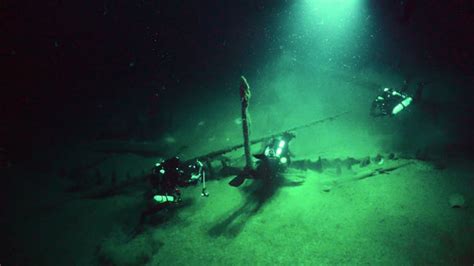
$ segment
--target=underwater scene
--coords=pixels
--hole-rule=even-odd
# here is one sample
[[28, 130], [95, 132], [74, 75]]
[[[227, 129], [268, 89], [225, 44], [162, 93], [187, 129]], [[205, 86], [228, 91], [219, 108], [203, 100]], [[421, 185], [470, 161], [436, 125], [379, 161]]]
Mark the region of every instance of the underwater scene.
[[2, 94], [0, 102], [0, 170], [2, 193], [2, 247], [0, 265], [351, 265], [474, 265], [474, 50], [474, 5], [472, 1], [384, 0], [260, 0], [223, 1], [131, 0], [69, 1], [8, 1], [1, 4], [2, 22]]

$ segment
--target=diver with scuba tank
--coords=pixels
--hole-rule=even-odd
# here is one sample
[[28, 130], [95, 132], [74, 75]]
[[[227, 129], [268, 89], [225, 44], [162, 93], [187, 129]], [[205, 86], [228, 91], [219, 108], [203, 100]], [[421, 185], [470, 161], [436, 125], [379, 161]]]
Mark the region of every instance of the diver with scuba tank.
[[260, 153], [252, 155], [258, 160], [257, 163], [256, 168], [248, 172], [244, 172], [238, 175], [228, 183], [230, 185], [236, 187], [242, 185], [247, 178], [264, 179], [271, 179], [275, 177], [280, 173], [285, 171], [288, 167], [291, 161], [291, 157], [292, 155], [289, 149], [289, 143], [295, 136], [295, 134], [288, 132], [284, 132], [282, 135], [271, 138], [265, 145]]
[[169, 202], [176, 203], [181, 201], [181, 194], [180, 187], [187, 187], [191, 185], [195, 185], [200, 181], [202, 184], [202, 189], [201, 196], [208, 196], [209, 194], [206, 190], [205, 179], [206, 177], [202, 162], [198, 160], [191, 163], [182, 163], [179, 157], [176, 156], [158, 163], [154, 167], [150, 176], [150, 181], [154, 194], [153, 199], [158, 203], [165, 203]]
[[165, 208], [178, 205], [182, 202], [182, 193], [180, 189], [182, 187], [187, 187], [192, 185], [196, 185], [200, 182], [202, 184], [201, 197], [209, 197], [206, 186], [206, 173], [201, 161], [197, 160], [190, 162], [182, 162], [178, 156], [176, 156], [165, 160], [163, 160], [155, 164], [151, 174], [149, 176], [149, 181], [152, 188], [151, 191], [151, 198], [147, 198], [148, 206], [141, 214], [140, 224], [143, 224], [146, 217], [154, 214]]
[[372, 103], [370, 111], [370, 115], [374, 117], [390, 116], [394, 116], [398, 114], [404, 110], [413, 103], [417, 103], [421, 101], [423, 90], [426, 83], [422, 82], [419, 82], [414, 95], [410, 96], [406, 91], [408, 90], [408, 81], [405, 81], [404, 86], [400, 90], [396, 90], [391, 88], [384, 88], [380, 94], [376, 98]]

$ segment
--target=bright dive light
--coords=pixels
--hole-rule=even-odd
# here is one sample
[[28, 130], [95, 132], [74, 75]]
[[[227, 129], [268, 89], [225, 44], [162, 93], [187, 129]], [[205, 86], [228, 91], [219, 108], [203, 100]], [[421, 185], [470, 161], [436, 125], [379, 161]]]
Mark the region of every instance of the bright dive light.
[[404, 109], [406, 107], [411, 104], [412, 100], [412, 98], [411, 97], [407, 97], [393, 108], [392, 113], [394, 115], [398, 113]]
[[288, 159], [286, 157], [282, 157], [281, 159], [280, 157], [280, 163], [285, 164], [287, 163]]
[[[367, 19], [370, 14], [367, 9], [367, 0], [297, 0], [294, 6], [295, 20], [291, 22], [294, 32], [304, 38], [303, 42], [295, 42], [308, 58], [314, 57], [326, 59], [332, 62], [338, 62], [346, 59], [343, 55], [352, 54], [359, 54], [361, 50], [365, 51], [366, 45], [370, 42], [370, 38], [371, 20]], [[355, 41], [358, 45], [352, 45]]]
[[346, 12], [351, 12], [358, 5], [360, 5], [361, 0], [306, 0], [305, 3], [306, 5], [315, 11], [322, 14], [331, 15], [329, 16], [347, 14]]
[[[330, 48], [335, 45], [333, 42], [352, 42], [362, 30], [364, 27], [365, 19], [363, 8], [365, 0], [304, 0], [302, 3], [302, 7], [301, 14], [305, 27], [316, 31], [319, 39], [326, 40], [321, 45], [325, 48]], [[329, 43], [325, 42], [329, 39]]]
[[282, 152], [282, 148], [280, 146], [278, 149], [277, 147], [276, 156], [279, 157], [280, 156]]
[[173, 196], [163, 195], [155, 195], [153, 198], [156, 202], [161, 203], [168, 202], [172, 202], [174, 201], [174, 197]]
[[285, 141], [281, 140], [279, 143], [279, 147], [282, 148], [284, 147], [285, 143]]

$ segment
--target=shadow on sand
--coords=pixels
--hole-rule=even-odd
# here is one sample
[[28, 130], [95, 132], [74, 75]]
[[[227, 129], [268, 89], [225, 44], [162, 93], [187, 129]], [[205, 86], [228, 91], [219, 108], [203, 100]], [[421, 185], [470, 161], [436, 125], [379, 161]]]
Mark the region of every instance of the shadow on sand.
[[[194, 204], [194, 200], [190, 199], [186, 199], [178, 204], [172, 203], [169, 204], [155, 205], [155, 207], [148, 207], [142, 212], [138, 223], [133, 230], [132, 234], [132, 238], [133, 238], [145, 231], [148, 226], [152, 228], [160, 226], [165, 228], [169, 221], [176, 217], [181, 209], [188, 208]], [[154, 203], [152, 201], [149, 205]]]
[[297, 186], [302, 185], [304, 181], [287, 181], [283, 175], [279, 175], [273, 178], [257, 179], [250, 180], [252, 183], [242, 188], [242, 192], [246, 194], [246, 201], [237, 209], [228, 216], [210, 228], [208, 232], [211, 237], [215, 237], [224, 236], [229, 238], [233, 238], [239, 235], [246, 223], [252, 217], [257, 214], [270, 199], [276, 195], [280, 187], [287, 186]]

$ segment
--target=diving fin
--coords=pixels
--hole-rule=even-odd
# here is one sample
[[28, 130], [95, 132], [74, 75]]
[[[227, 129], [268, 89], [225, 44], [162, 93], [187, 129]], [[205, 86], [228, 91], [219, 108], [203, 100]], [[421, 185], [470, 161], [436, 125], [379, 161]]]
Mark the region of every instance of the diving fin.
[[236, 187], [238, 187], [243, 184], [246, 178], [244, 174], [242, 174], [242, 173], [238, 175], [232, 179], [229, 183], [229, 185]]

